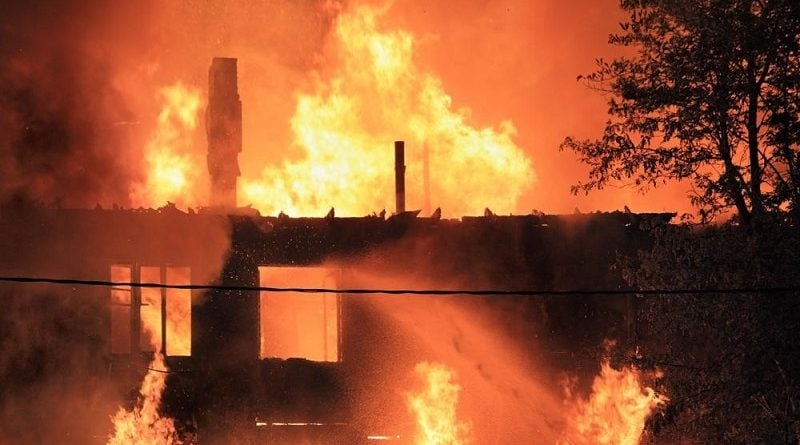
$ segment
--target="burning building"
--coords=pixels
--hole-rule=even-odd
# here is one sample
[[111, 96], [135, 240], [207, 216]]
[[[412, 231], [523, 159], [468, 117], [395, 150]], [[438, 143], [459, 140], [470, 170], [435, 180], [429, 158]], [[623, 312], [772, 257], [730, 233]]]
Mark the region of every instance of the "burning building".
[[[506, 373], [506, 351], [491, 340], [474, 340], [467, 334], [474, 324], [459, 321], [447, 303], [478, 289], [456, 312], [482, 306], [501, 320], [491, 328], [518, 339], [525, 350], [527, 337], [553, 350], [594, 348], [610, 333], [625, 337], [626, 301], [599, 297], [568, 298], [546, 297], [546, 293], [585, 289], [618, 289], [622, 280], [610, 270], [618, 250], [630, 251], [648, 242], [648, 228], [668, 222], [673, 215], [622, 213], [499, 216], [487, 209], [484, 215], [453, 220], [406, 211], [404, 143], [396, 143], [396, 213], [338, 218], [333, 211], [322, 217], [263, 216], [250, 208], [236, 208], [237, 157], [241, 149], [241, 114], [235, 58], [216, 58], [210, 68], [206, 124], [211, 207], [183, 212], [172, 204], [156, 209], [62, 209], [15, 202], [0, 215], [1, 274], [6, 277], [68, 277], [63, 286], [3, 285], [4, 298], [21, 301], [34, 295], [48, 295], [35, 310], [57, 312], [74, 304], [57, 323], [45, 323], [38, 328], [78, 334], [66, 336], [64, 348], [82, 350], [81, 380], [109, 382], [112, 393], [129, 395], [149, 372], [167, 373], [161, 411], [206, 443], [227, 443], [231, 437], [255, 443], [360, 443], [409, 437], [410, 426], [396, 420], [405, 410], [394, 386], [416, 362], [449, 355], [475, 375], [475, 385], [498, 387], [497, 393], [523, 404], [491, 419], [491, 427], [474, 432], [478, 438], [501, 437], [507, 443], [528, 441], [533, 431], [546, 443], [554, 441], [551, 425], [559, 419], [549, 411], [544, 391]], [[79, 443], [106, 442], [96, 429], [65, 425], [57, 429]], [[57, 368], [61, 355], [41, 350], [40, 364]], [[20, 430], [19, 437], [45, 441], [50, 437]], [[10, 393], [20, 376], [3, 379]], [[527, 364], [535, 354], [529, 350], [516, 360]], [[539, 396], [539, 408], [529, 406], [526, 397]], [[581, 314], [581, 329], [574, 333], [575, 314]], [[48, 371], [39, 369], [31, 378], [48, 378]], [[149, 366], [158, 353], [165, 359]]]

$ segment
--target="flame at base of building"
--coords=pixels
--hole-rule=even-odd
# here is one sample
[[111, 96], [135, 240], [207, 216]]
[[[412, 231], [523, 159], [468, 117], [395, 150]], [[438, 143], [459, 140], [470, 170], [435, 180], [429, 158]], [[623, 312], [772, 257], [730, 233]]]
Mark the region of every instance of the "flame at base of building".
[[167, 370], [163, 355], [160, 350], [156, 352], [140, 389], [140, 395], [135, 406], [130, 410], [120, 408], [112, 418], [114, 426], [114, 434], [109, 439], [106, 445], [177, 445], [181, 444], [173, 419], [161, 416], [159, 410], [163, 393], [166, 386]]
[[425, 381], [425, 388], [418, 393], [408, 395], [409, 408], [415, 417], [417, 430], [414, 445], [463, 445], [470, 443], [469, 438], [470, 428], [468, 424], [457, 419], [456, 410], [458, 402], [458, 397], [461, 387], [454, 382], [454, 372], [444, 365], [436, 363], [420, 362], [415, 367], [416, 374]]
[[667, 397], [642, 384], [642, 371], [632, 367], [625, 367], [620, 370], [613, 369], [607, 359], [601, 363], [601, 373], [595, 377], [589, 399], [573, 398], [568, 394], [568, 410], [567, 427], [557, 445], [639, 445], [648, 418], [668, 401]]

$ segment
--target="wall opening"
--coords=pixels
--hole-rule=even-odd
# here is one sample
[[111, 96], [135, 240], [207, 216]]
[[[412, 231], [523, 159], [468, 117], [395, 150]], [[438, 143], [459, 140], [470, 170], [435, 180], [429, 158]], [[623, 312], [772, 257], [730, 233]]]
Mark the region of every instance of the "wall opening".
[[[340, 298], [339, 293], [323, 292], [306, 293], [302, 292], [279, 292], [261, 291], [260, 296], [260, 358], [301, 358], [314, 361], [327, 362], [335, 362], [340, 360], [340, 339], [341, 319]], [[260, 283], [261, 287], [335, 289], [337, 285], [337, 270], [321, 267], [259, 267]]]
[[[111, 288], [111, 350], [112, 354], [129, 354], [131, 351], [131, 308], [132, 290], [130, 286], [115, 286]], [[131, 266], [119, 265], [112, 265], [110, 269], [110, 281], [118, 283], [132, 283]]]
[[[111, 354], [129, 354], [133, 351], [153, 351], [158, 348], [167, 356], [191, 356], [191, 291], [187, 289], [136, 287], [125, 285], [111, 287]], [[191, 284], [191, 272], [189, 267], [167, 266], [146, 266], [117, 264], [110, 267], [110, 278], [113, 283], [146, 283], [180, 285]]]

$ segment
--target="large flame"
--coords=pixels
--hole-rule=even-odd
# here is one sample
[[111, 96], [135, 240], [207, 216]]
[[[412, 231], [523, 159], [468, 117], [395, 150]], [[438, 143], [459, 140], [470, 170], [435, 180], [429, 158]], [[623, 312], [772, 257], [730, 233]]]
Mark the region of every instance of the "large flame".
[[640, 370], [628, 366], [618, 371], [612, 368], [608, 360], [601, 362], [601, 372], [594, 380], [591, 394], [587, 401], [579, 398], [570, 400], [571, 405], [568, 411], [568, 425], [558, 445], [638, 445], [644, 430], [646, 420], [658, 408], [667, 402], [667, 398], [663, 395], [657, 394], [653, 389], [642, 384]]
[[[391, 206], [393, 195], [393, 140], [406, 140], [408, 208], [420, 208], [425, 200], [425, 188], [429, 190], [429, 201], [453, 215], [476, 213], [487, 207], [500, 212], [512, 212], [524, 190], [531, 185], [534, 175], [530, 162], [513, 140], [516, 131], [512, 122], [502, 122], [497, 127], [477, 128], [469, 124], [469, 109], [454, 109], [439, 79], [418, 69], [413, 58], [415, 38], [406, 31], [380, 31], [377, 24], [382, 11], [363, 6], [339, 17], [335, 34], [339, 47], [340, 66], [327, 81], [319, 81], [315, 94], [300, 94], [291, 124], [296, 145], [304, 155], [300, 159], [265, 168], [260, 179], [243, 181], [241, 203], [253, 205], [265, 214], [322, 215], [335, 206], [337, 213], [358, 216]], [[423, 183], [425, 157], [431, 173], [427, 188]]]
[[112, 418], [114, 426], [114, 433], [106, 445], [172, 445], [181, 443], [175, 428], [174, 421], [170, 418], [162, 417], [159, 412], [162, 395], [166, 385], [166, 369], [163, 355], [157, 351], [141, 386], [139, 399], [136, 405], [130, 410], [120, 409]]
[[443, 364], [422, 362], [415, 365], [415, 373], [426, 382], [424, 389], [418, 393], [408, 395], [409, 408], [416, 418], [417, 431], [415, 438], [415, 445], [463, 445], [469, 443], [470, 430], [469, 425], [457, 419], [456, 411], [460, 386], [453, 382], [455, 374]]
[[200, 91], [179, 82], [173, 85], [162, 88], [158, 95], [162, 108], [158, 116], [156, 130], [145, 147], [145, 157], [146, 169], [144, 182], [133, 186], [130, 195], [133, 207], [159, 207], [171, 202], [181, 207], [198, 206], [203, 204], [199, 186], [202, 170], [203, 160], [193, 148], [194, 133], [198, 123], [198, 117], [202, 103]]

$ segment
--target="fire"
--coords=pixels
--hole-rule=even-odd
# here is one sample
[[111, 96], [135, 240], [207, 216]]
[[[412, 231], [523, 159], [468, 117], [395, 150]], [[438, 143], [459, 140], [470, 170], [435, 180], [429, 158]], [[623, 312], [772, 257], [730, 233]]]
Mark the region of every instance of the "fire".
[[133, 206], [156, 207], [164, 205], [169, 201], [183, 207], [201, 204], [197, 185], [202, 169], [203, 162], [193, 149], [194, 133], [198, 123], [198, 116], [202, 103], [200, 91], [178, 82], [174, 85], [162, 88], [158, 95], [162, 108], [158, 116], [156, 129], [145, 148], [146, 175], [144, 182], [133, 186], [130, 195]]
[[[485, 206], [500, 212], [512, 212], [520, 195], [534, 181], [534, 172], [528, 159], [514, 141], [516, 131], [512, 122], [503, 122], [495, 127], [477, 128], [469, 124], [469, 109], [455, 109], [439, 78], [418, 69], [414, 61], [415, 38], [405, 30], [380, 31], [377, 22], [383, 12], [363, 5], [339, 17], [335, 34], [340, 65], [327, 80], [317, 82], [315, 94], [299, 94], [291, 126], [296, 146], [304, 156], [277, 166], [267, 166], [258, 180], [242, 180], [242, 204], [251, 204], [266, 214], [323, 215], [334, 205], [338, 214], [359, 216], [390, 206], [393, 195], [393, 140], [406, 140], [407, 194], [410, 209], [423, 203], [427, 188], [431, 202], [442, 205], [447, 213], [464, 214], [482, 212]], [[432, 175], [426, 187], [423, 178], [425, 161]]]
[[[157, 128], [145, 149], [146, 177], [144, 182], [131, 187], [130, 198], [133, 206], [152, 207], [160, 206], [170, 202], [183, 207], [202, 203], [196, 193], [202, 160], [194, 153], [192, 142], [202, 101], [198, 90], [179, 83], [163, 88], [159, 92], [162, 108], [157, 120]], [[140, 309], [143, 350], [154, 350], [154, 356], [140, 388], [140, 395], [136, 405], [130, 410], [120, 409], [112, 418], [115, 433], [109, 438], [108, 445], [156, 445], [181, 443], [171, 418], [161, 416], [159, 411], [168, 371], [162, 349], [162, 299], [161, 290], [156, 288], [142, 288], [141, 293], [142, 305]], [[170, 289], [167, 296], [166, 320], [168, 352], [173, 355], [188, 355], [190, 351], [190, 302], [188, 292]], [[142, 282], [161, 283], [159, 267], [141, 267]], [[189, 281], [188, 272], [171, 266], [167, 271], [167, 281], [173, 283]], [[126, 281], [131, 279], [129, 271]]]
[[[130, 410], [120, 409], [112, 418], [114, 433], [106, 444], [110, 445], [168, 445], [181, 443], [175, 427], [173, 419], [161, 416], [159, 412], [162, 397], [165, 390], [168, 370], [161, 347], [162, 341], [161, 309], [162, 300], [161, 289], [153, 288], [141, 288], [142, 304], [140, 314], [141, 318], [143, 350], [154, 349], [154, 355], [141, 386], [137, 404]], [[188, 291], [169, 289], [166, 297], [168, 318], [166, 319], [167, 337], [167, 351], [173, 355], [188, 355], [190, 351], [190, 325], [186, 319], [190, 314], [190, 303]], [[189, 282], [188, 270], [173, 267], [166, 270], [166, 281], [173, 284]], [[141, 278], [144, 282], [159, 282], [160, 268], [150, 267], [142, 267]]]
[[181, 444], [173, 420], [160, 415], [159, 410], [162, 395], [166, 385], [166, 374], [157, 370], [166, 370], [164, 359], [160, 351], [157, 351], [146, 375], [140, 390], [140, 396], [136, 406], [129, 411], [122, 408], [112, 417], [115, 432], [106, 445], [166, 445]]
[[648, 417], [668, 400], [664, 395], [657, 394], [652, 388], [644, 386], [641, 382], [641, 370], [627, 366], [621, 370], [614, 370], [606, 359], [601, 364], [601, 371], [592, 384], [592, 392], [588, 400], [576, 399], [572, 401], [567, 429], [558, 444], [563, 445], [603, 444], [626, 445], [638, 445]]
[[458, 421], [456, 414], [458, 397], [461, 387], [453, 382], [455, 374], [443, 364], [420, 362], [415, 367], [416, 374], [425, 381], [425, 387], [420, 393], [408, 395], [409, 408], [416, 417], [417, 431], [415, 439], [415, 445], [461, 445], [469, 443], [470, 428], [468, 424]]
[[[191, 355], [191, 292], [186, 289], [179, 289], [141, 288], [142, 305], [140, 309], [140, 313], [142, 328], [142, 345], [147, 350], [157, 349], [161, 347], [166, 348], [162, 352], [169, 356], [186, 356]], [[166, 284], [183, 285], [190, 283], [190, 273], [188, 268], [176, 267], [167, 267], [165, 273]], [[142, 267], [140, 271], [142, 283], [161, 283], [161, 270], [157, 267]], [[162, 328], [162, 310], [166, 317]], [[162, 344], [162, 336], [166, 338], [166, 343]], [[162, 303], [166, 303], [166, 307], [162, 308]], [[166, 327], [166, 333], [161, 330]]]

